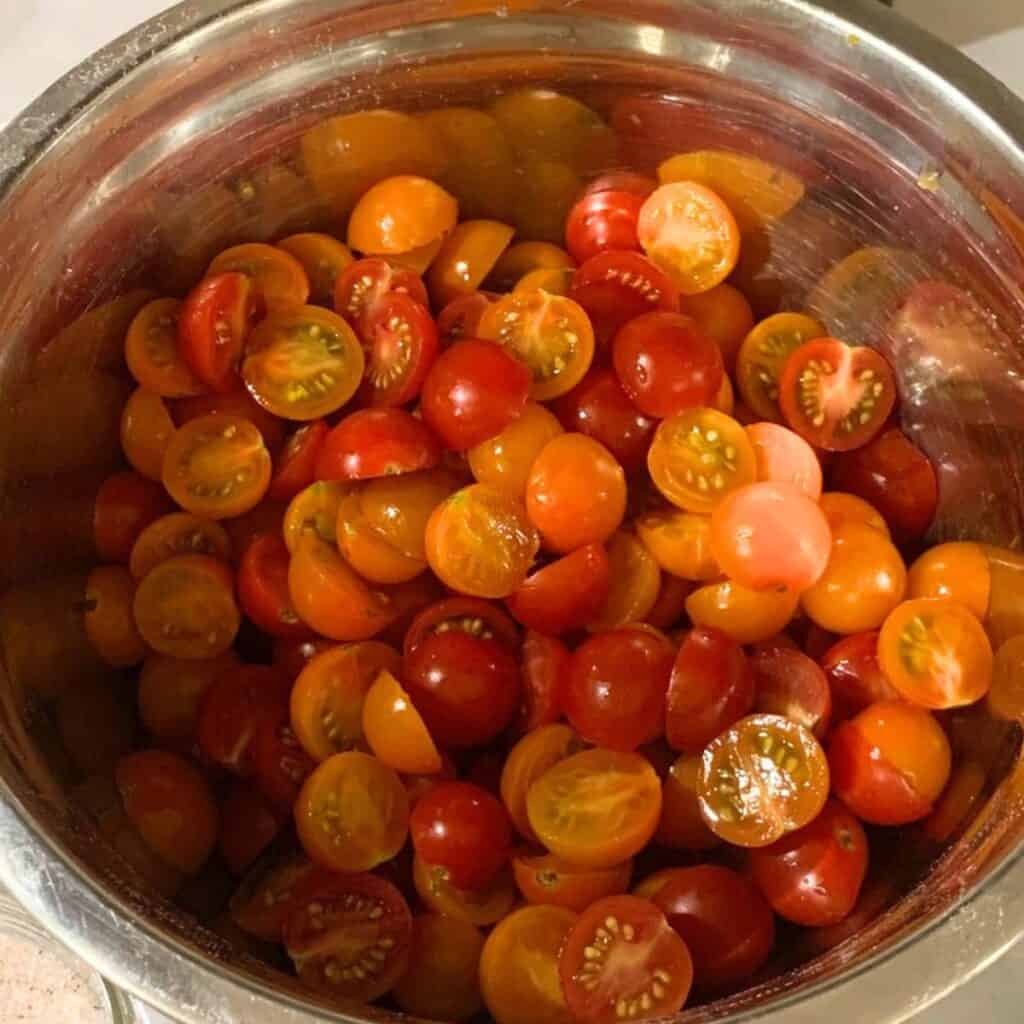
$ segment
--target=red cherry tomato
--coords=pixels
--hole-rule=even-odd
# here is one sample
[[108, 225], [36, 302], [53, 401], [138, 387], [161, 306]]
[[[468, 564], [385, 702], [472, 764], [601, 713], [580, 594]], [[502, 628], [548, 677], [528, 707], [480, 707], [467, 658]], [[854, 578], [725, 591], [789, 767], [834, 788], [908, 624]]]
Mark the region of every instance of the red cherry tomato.
[[822, 491], [822, 470], [818, 458], [810, 444], [793, 431], [772, 422], [759, 422], [747, 426], [745, 430], [754, 450], [757, 464], [757, 478], [759, 482], [769, 481], [793, 486], [816, 503], [820, 499]]
[[563, 692], [563, 706], [569, 722], [586, 741], [614, 750], [630, 751], [659, 735], [662, 730], [665, 711], [665, 697], [672, 669], [673, 651], [671, 643], [655, 631], [633, 627], [625, 627], [593, 635], [573, 653]]
[[329, 426], [322, 420], [318, 420], [299, 427], [289, 438], [275, 462], [274, 473], [266, 496], [275, 501], [287, 502], [315, 481], [315, 469], [320, 450], [328, 434]]
[[254, 780], [260, 790], [275, 808], [286, 816], [293, 807], [303, 784], [316, 766], [316, 762], [304, 751], [291, 727], [290, 714], [287, 705], [281, 705], [274, 712], [261, 717], [253, 734], [251, 748]]
[[431, 635], [457, 630], [479, 638], [496, 640], [510, 650], [517, 649], [519, 642], [519, 632], [513, 620], [495, 603], [480, 598], [459, 596], [433, 602], [419, 612], [410, 624], [404, 638], [403, 649], [406, 657]]
[[438, 783], [420, 799], [413, 810], [410, 821], [410, 832], [415, 853], [425, 865], [445, 871], [445, 880], [460, 890], [477, 890], [487, 885], [508, 862], [511, 844], [511, 823], [503, 804], [488, 791], [472, 783], [452, 781]]
[[218, 848], [229, 869], [236, 875], [243, 875], [280, 833], [287, 818], [281, 816], [260, 791], [250, 784], [239, 781], [233, 783], [221, 805]]
[[842, 804], [833, 799], [828, 802], [819, 816], [807, 826], [790, 834], [768, 847], [751, 851], [749, 861], [753, 879], [776, 913], [794, 923], [810, 927], [821, 927], [837, 924], [853, 910], [867, 871], [869, 854], [868, 840], [861, 823]]
[[603, 607], [610, 588], [610, 564], [604, 546], [595, 543], [586, 545], [534, 572], [506, 599], [506, 604], [513, 616], [526, 627], [547, 634], [556, 635], [582, 628], [595, 619]]
[[283, 421], [259, 405], [247, 391], [241, 390], [222, 394], [205, 394], [177, 400], [171, 404], [172, 416], [179, 429], [195, 419], [215, 414], [237, 417], [248, 421], [255, 426], [263, 438], [264, 444], [271, 453], [277, 452], [284, 442], [285, 430]]
[[354, 262], [337, 276], [334, 294], [334, 309], [350, 323], [362, 337], [368, 318], [389, 294], [405, 294], [421, 306], [429, 307], [429, 300], [425, 285], [420, 277], [412, 271], [403, 267], [393, 265], [380, 258], [369, 258]]
[[779, 647], [755, 652], [749, 659], [755, 682], [755, 699], [754, 708], [758, 712], [783, 716], [807, 728], [820, 739], [827, 733], [831, 715], [832, 702], [829, 687], [823, 672], [813, 660], [801, 651]]
[[426, 425], [403, 409], [389, 408], [359, 410], [349, 415], [333, 428], [324, 441], [316, 461], [316, 475], [318, 480], [363, 480], [433, 468], [440, 462], [441, 452], [437, 439]]
[[421, 403], [424, 420], [449, 448], [464, 451], [497, 435], [523, 411], [529, 396], [532, 379], [529, 368], [515, 359], [497, 343], [469, 338], [451, 345], [436, 359], [423, 385]]
[[293, 607], [288, 585], [290, 554], [281, 536], [274, 534], [263, 534], [255, 539], [247, 548], [240, 564], [237, 583], [239, 601], [243, 610], [250, 620], [262, 630], [274, 637], [297, 640], [311, 637], [311, 630], [301, 620]]
[[101, 485], [95, 498], [93, 514], [93, 534], [96, 551], [101, 561], [128, 563], [135, 543], [141, 533], [153, 522], [172, 511], [173, 506], [166, 492], [160, 484], [145, 478], [132, 470], [111, 475]]
[[530, 629], [523, 642], [521, 658], [522, 662], [522, 701], [515, 723], [516, 733], [524, 734], [545, 725], [557, 722], [562, 715], [562, 695], [563, 681], [568, 675], [571, 657], [569, 650], [559, 639]]
[[392, 292], [376, 303], [365, 318], [362, 336], [366, 361], [363, 384], [360, 395], [366, 404], [378, 407], [400, 406], [414, 399], [419, 393], [427, 373], [437, 354], [439, 346], [438, 330], [428, 308], [404, 293]]
[[779, 402], [788, 425], [815, 446], [832, 451], [848, 451], [864, 445], [882, 429], [892, 411], [897, 397], [895, 377], [885, 358], [873, 350], [865, 347], [855, 348], [833, 338], [821, 338], [800, 346], [786, 360], [779, 383]]
[[626, 192], [645, 198], [657, 188], [658, 182], [650, 177], [636, 172], [628, 171], [612, 171], [597, 178], [586, 187], [584, 195], [607, 191], [618, 192]]
[[879, 631], [875, 630], [844, 637], [827, 650], [820, 662], [829, 683], [835, 722], [846, 720], [875, 702], [899, 699], [899, 694], [882, 672], [878, 660]]
[[645, 197], [631, 191], [602, 189], [588, 192], [572, 207], [566, 222], [566, 248], [578, 265], [605, 251], [639, 251], [640, 246], [636, 231], [637, 221]]
[[666, 718], [666, 737], [671, 748], [688, 753], [700, 753], [709, 742], [752, 710], [755, 698], [754, 677], [747, 657], [738, 643], [726, 634], [711, 628], [695, 628], [686, 635], [676, 656], [667, 693]]
[[437, 325], [440, 347], [446, 348], [458, 341], [478, 336], [478, 329], [483, 316], [492, 303], [492, 299], [485, 293], [478, 291], [456, 297], [442, 309], [437, 318]]
[[656, 418], [666, 418], [688, 408], [711, 405], [722, 383], [724, 370], [721, 353], [717, 346], [702, 333], [693, 319], [677, 313], [653, 312], [635, 318], [619, 329], [613, 340], [613, 358], [615, 371], [622, 386], [632, 402], [646, 415]]

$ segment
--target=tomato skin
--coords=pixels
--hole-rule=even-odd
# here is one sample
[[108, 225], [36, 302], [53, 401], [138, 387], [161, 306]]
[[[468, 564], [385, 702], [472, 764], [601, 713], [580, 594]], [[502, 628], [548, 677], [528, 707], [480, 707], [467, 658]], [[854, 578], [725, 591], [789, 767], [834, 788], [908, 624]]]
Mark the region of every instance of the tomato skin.
[[528, 628], [553, 636], [582, 628], [596, 617], [605, 603], [610, 588], [610, 567], [606, 550], [601, 544], [594, 543], [583, 546], [532, 573], [505, 601], [514, 618]]
[[419, 275], [408, 269], [391, 266], [386, 260], [377, 258], [367, 258], [356, 261], [338, 275], [334, 293], [334, 309], [352, 325], [362, 337], [371, 313], [386, 296], [393, 293], [406, 294], [420, 306], [429, 307], [429, 300], [426, 288]]
[[[658, 845], [675, 850], [689, 850], [700, 851], [714, 849], [722, 842], [707, 826], [701, 814], [697, 788], [697, 782], [700, 769], [700, 755], [683, 754], [669, 765], [662, 777], [663, 796], [661, 817], [654, 840]], [[648, 895], [638, 891], [636, 895]]]
[[172, 417], [179, 429], [193, 420], [216, 413], [248, 420], [261, 434], [264, 444], [269, 452], [276, 453], [284, 443], [285, 429], [283, 421], [265, 409], [245, 390], [232, 390], [223, 394], [203, 394], [177, 400], [171, 403]]
[[571, 656], [568, 648], [558, 639], [533, 630], [528, 630], [522, 646], [522, 701], [514, 723], [516, 733], [525, 734], [541, 726], [557, 722], [562, 714], [562, 687], [570, 666]]
[[133, 616], [133, 605], [136, 583], [127, 569], [120, 565], [94, 567], [87, 580], [84, 597], [85, 608], [83, 622], [87, 636], [94, 650], [105, 663], [115, 668], [128, 668], [143, 662], [150, 650], [139, 634]]
[[422, 388], [421, 405], [424, 421], [449, 448], [463, 452], [497, 435], [523, 411], [530, 393], [531, 377], [529, 369], [494, 342], [474, 339], [454, 343], [439, 355], [427, 375]]
[[458, 208], [456, 200], [438, 185], [428, 179], [413, 175], [399, 175], [381, 180], [364, 193], [350, 216], [348, 231], [348, 244], [353, 250], [373, 254], [397, 255], [422, 247], [447, 234], [456, 224]]
[[820, 661], [828, 681], [832, 698], [835, 722], [839, 722], [852, 717], [873, 703], [898, 699], [899, 695], [882, 671], [878, 661], [878, 649], [879, 631], [873, 630], [844, 637], [825, 652]]
[[756, 592], [728, 580], [709, 584], [696, 590], [686, 599], [687, 612], [695, 625], [713, 627], [718, 629], [744, 644], [758, 643], [765, 640], [784, 629], [791, 620], [799, 602], [799, 596], [790, 592]]
[[292, 606], [288, 585], [288, 570], [290, 555], [281, 537], [271, 534], [266, 534], [259, 537], [248, 546], [240, 564], [237, 584], [239, 601], [244, 612], [260, 629], [274, 637], [297, 640], [311, 637], [311, 630], [300, 619]]
[[439, 350], [438, 330], [427, 308], [404, 293], [392, 292], [379, 301], [367, 315], [363, 334], [366, 369], [360, 396], [369, 405], [376, 407], [402, 406], [418, 396], [427, 373]]
[[607, 869], [581, 869], [551, 854], [531, 855], [521, 852], [513, 857], [513, 871], [517, 886], [527, 903], [559, 906], [581, 913], [597, 900], [607, 896], [624, 893], [628, 890], [632, 871], [632, 860]]
[[573, 206], [566, 223], [566, 248], [576, 263], [581, 264], [604, 251], [639, 251], [640, 245], [636, 231], [638, 217], [645, 197], [634, 192], [619, 190], [602, 189], [597, 191], [589, 191]]
[[279, 813], [256, 788], [243, 782], [236, 782], [229, 790], [220, 807], [220, 828], [218, 840], [218, 849], [229, 869], [235, 875], [243, 875], [280, 833], [283, 823]]
[[499, 434], [480, 445], [470, 449], [467, 456], [470, 468], [477, 482], [489, 485], [519, 500], [523, 499], [532, 464], [547, 442], [564, 432], [555, 416], [544, 406], [531, 401], [517, 418]]
[[102, 561], [127, 563], [138, 536], [154, 521], [173, 510], [172, 504], [163, 487], [133, 471], [128, 471], [107, 477], [97, 492], [93, 514], [93, 535], [97, 554]]
[[613, 340], [613, 361], [616, 374], [629, 399], [646, 415], [655, 418], [666, 418], [688, 408], [710, 405], [721, 386], [724, 370], [720, 351], [699, 329], [695, 321], [679, 313], [653, 312], [634, 318], [619, 329]]
[[430, 429], [403, 409], [363, 409], [350, 414], [331, 430], [324, 441], [316, 462], [316, 476], [318, 480], [361, 480], [433, 468], [439, 463], [441, 456], [440, 446]]
[[755, 682], [755, 710], [760, 713], [780, 715], [795, 721], [811, 731], [820, 740], [827, 734], [831, 718], [832, 702], [830, 690], [823, 671], [810, 657], [798, 650], [777, 647], [773, 649], [757, 651], [751, 657], [750, 662]]
[[403, 651], [407, 658], [430, 635], [455, 629], [485, 639], [494, 639], [510, 650], [518, 649], [519, 642], [519, 632], [513, 620], [495, 603], [479, 598], [458, 596], [445, 598], [431, 603], [420, 611], [411, 622], [403, 640]]
[[755, 695], [755, 682], [749, 659], [735, 640], [714, 628], [694, 628], [687, 633], [675, 657], [666, 698], [666, 738], [673, 749], [692, 754], [700, 753], [710, 741], [753, 710]]
[[299, 493], [315, 482], [315, 468], [319, 452], [330, 429], [325, 421], [317, 420], [299, 427], [289, 438], [276, 461], [273, 476], [266, 496], [274, 501], [289, 502]]
[[820, 927], [837, 924], [853, 910], [867, 872], [869, 853], [867, 837], [858, 819], [833, 798], [812, 823], [784, 837], [771, 846], [751, 851], [749, 862], [753, 879], [776, 913], [788, 920], [803, 926]]
[[922, 553], [909, 568], [907, 582], [907, 598], [950, 598], [967, 607], [980, 621], [985, 622], [989, 612], [992, 587], [992, 576], [987, 553], [982, 545], [971, 542], [947, 542]]
[[628, 627], [597, 634], [589, 638], [573, 653], [562, 696], [564, 708], [569, 722], [586, 741], [609, 749], [628, 751], [653, 738], [662, 731], [665, 711], [665, 697], [672, 668], [673, 651], [670, 642], [650, 632]]
[[445, 305], [438, 315], [437, 320], [440, 348], [446, 348], [461, 340], [477, 337], [479, 325], [484, 314], [493, 301], [485, 293], [477, 291], [466, 295], [461, 295]]

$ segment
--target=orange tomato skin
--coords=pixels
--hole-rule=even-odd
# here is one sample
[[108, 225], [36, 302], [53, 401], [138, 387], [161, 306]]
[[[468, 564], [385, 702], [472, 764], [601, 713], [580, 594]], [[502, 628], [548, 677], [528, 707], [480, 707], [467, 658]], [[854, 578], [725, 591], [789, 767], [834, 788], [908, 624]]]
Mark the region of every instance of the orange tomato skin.
[[123, 410], [120, 426], [121, 445], [127, 459], [134, 469], [146, 478], [157, 481], [161, 480], [165, 452], [175, 429], [171, 416], [161, 396], [140, 386], [130, 396]]
[[456, 200], [432, 181], [413, 175], [399, 175], [379, 182], [362, 196], [349, 218], [348, 243], [353, 250], [371, 255], [398, 255], [427, 245], [451, 231], [456, 225], [458, 209]]
[[489, 883], [480, 890], [468, 891], [456, 889], [446, 879], [444, 869], [431, 868], [418, 856], [414, 856], [413, 867], [413, 882], [417, 893], [425, 906], [434, 911], [480, 927], [486, 927], [496, 924], [508, 915], [516, 901], [516, 890], [509, 870], [503, 870]]
[[570, 727], [562, 723], [553, 723], [533, 730], [516, 743], [505, 760], [500, 781], [500, 794], [516, 830], [527, 840], [536, 841], [537, 837], [529, 821], [527, 806], [527, 795], [532, 784], [552, 766], [582, 749], [583, 744]]
[[512, 857], [513, 871], [516, 883], [524, 899], [531, 904], [559, 906], [580, 913], [597, 900], [606, 896], [624, 893], [628, 890], [633, 866], [631, 860], [610, 868], [598, 869], [581, 869], [550, 854], [531, 856], [523, 854]]
[[843, 492], [834, 491], [822, 494], [819, 503], [833, 532], [849, 522], [865, 524], [877, 530], [888, 538], [890, 534], [889, 528], [884, 518], [870, 503], [854, 495]]
[[586, 627], [591, 631], [614, 629], [629, 623], [646, 620], [657, 604], [662, 584], [662, 575], [655, 560], [641, 541], [629, 529], [621, 529], [613, 536], [607, 546], [610, 580], [608, 594], [598, 614]]
[[703, 293], [682, 297], [679, 311], [693, 318], [708, 337], [718, 345], [727, 368], [731, 370], [740, 346], [746, 336], [754, 326], [753, 312], [749, 303], [741, 291], [729, 284], [723, 283]]
[[84, 625], [92, 647], [106, 663], [117, 668], [130, 667], [140, 663], [149, 652], [149, 648], [138, 632], [133, 615], [133, 604], [136, 587], [135, 581], [124, 565], [99, 566], [92, 571], [86, 583]]
[[564, 433], [560, 422], [546, 407], [531, 401], [526, 406], [520, 416], [494, 437], [470, 449], [468, 453], [469, 465], [477, 481], [498, 489], [520, 500], [524, 498], [532, 466], [538, 456], [548, 442]]

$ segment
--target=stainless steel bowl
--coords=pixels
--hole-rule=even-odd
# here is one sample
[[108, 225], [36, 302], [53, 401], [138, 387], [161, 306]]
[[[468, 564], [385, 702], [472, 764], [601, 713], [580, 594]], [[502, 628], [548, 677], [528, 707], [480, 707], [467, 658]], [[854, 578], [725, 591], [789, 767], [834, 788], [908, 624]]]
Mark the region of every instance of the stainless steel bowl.
[[[89, 522], [96, 485], [113, 463], [124, 382], [119, 353], [126, 322], [153, 288], [180, 289], [220, 244], [338, 218], [343, 197], [310, 184], [299, 141], [329, 115], [379, 107], [417, 111], [457, 102], [485, 106], [501, 93], [538, 86], [575, 95], [596, 110], [616, 131], [568, 173], [586, 177], [610, 165], [647, 169], [674, 151], [708, 145], [751, 152], [804, 177], [808, 194], [792, 213], [745, 238], [747, 284], [764, 310], [812, 303], [837, 331], [887, 349], [902, 378], [906, 427], [935, 460], [943, 493], [934, 537], [973, 537], [1019, 546], [1024, 475], [1024, 294], [1024, 164], [1024, 108], [976, 66], [868, 0], [540, 0], [361, 3], [357, 0], [195, 0], [143, 25], [66, 76], [0, 135], [0, 570], [0, 637], [6, 670], [0, 697], [0, 876], [50, 929], [111, 980], [182, 1021], [296, 1024], [391, 1018], [378, 1010], [347, 1015], [322, 1007], [280, 974], [159, 897], [160, 878], [144, 879], [91, 798], [116, 749], [68, 751], [99, 704], [115, 717], [133, 700], [89, 657], [76, 604], [83, 569], [94, 559]], [[799, 963], [781, 960], [759, 985], [725, 1003], [689, 1011], [684, 1020], [902, 1021], [986, 966], [1024, 932], [1023, 772], [1016, 729], [989, 724], [963, 741], [987, 777], [982, 804], [956, 843], [943, 851], [911, 835], [890, 863], [908, 892], [873, 888], [860, 932]], [[887, 300], [928, 277], [954, 282], [977, 297], [974, 312], [891, 330]], [[573, 177], [514, 158], [510, 167], [512, 216], [529, 218], [536, 196]], [[888, 247], [869, 273], [815, 283], [837, 262], [865, 245]]]

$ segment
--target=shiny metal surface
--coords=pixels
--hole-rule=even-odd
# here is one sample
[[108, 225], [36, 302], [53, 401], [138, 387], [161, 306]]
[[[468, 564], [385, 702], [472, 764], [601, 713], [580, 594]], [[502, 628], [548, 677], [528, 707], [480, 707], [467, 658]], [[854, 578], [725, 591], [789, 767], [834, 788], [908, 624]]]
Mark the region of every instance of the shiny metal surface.
[[[763, 309], [809, 305], [838, 333], [885, 348], [901, 375], [906, 426], [937, 464], [943, 497], [935, 537], [976, 537], [1020, 547], [1024, 501], [1024, 347], [1024, 227], [1012, 213], [1024, 214], [1024, 109], [1008, 92], [969, 62], [868, 0], [665, 0], [490, 3], [486, 0], [378, 5], [332, 0], [209, 0], [181, 5], [104, 50], [56, 85], [0, 136], [0, 572], [25, 609], [44, 607], [42, 593], [73, 594], [91, 554], [88, 528], [92, 497], [117, 448], [117, 413], [126, 388], [117, 370], [124, 326], [152, 287], [180, 291], [218, 247], [234, 240], [274, 237], [291, 225], [338, 221], [343, 200], [315, 189], [303, 171], [299, 137], [331, 114], [383, 107], [416, 111], [451, 103], [485, 105], [496, 96], [525, 86], [564, 89], [596, 108], [614, 127], [619, 147], [570, 172], [585, 177], [609, 166], [650, 167], [711, 129], [693, 111], [712, 111], [715, 131], [731, 124], [725, 146], [782, 163], [806, 179], [807, 196], [792, 213], [745, 239], [747, 286]], [[73, 689], [105, 682], [69, 625], [44, 616], [52, 641], [25, 654], [5, 619], [0, 605], [0, 631], [6, 671], [0, 698], [0, 875], [44, 924], [114, 982], [181, 1021], [255, 1024], [392, 1019], [384, 1011], [339, 1011], [315, 1005], [281, 973], [256, 961], [158, 896], [66, 795], [83, 773], [70, 766], [51, 713]], [[1016, 736], [991, 728], [982, 756], [992, 778], [987, 804], [968, 833], [930, 867], [905, 850], [907, 896], [851, 939], [729, 1001], [683, 1014], [682, 1020], [903, 1021], [985, 966], [1024, 933], [1024, 813]], [[940, 328], [886, 307], [888, 298], [932, 277], [954, 282], [974, 296], [977, 308]], [[824, 275], [865, 246], [885, 251], [852, 288]], [[535, 181], [517, 164], [509, 201], [514, 217], [531, 213], [516, 197]]]

